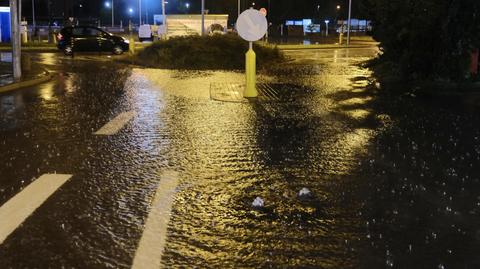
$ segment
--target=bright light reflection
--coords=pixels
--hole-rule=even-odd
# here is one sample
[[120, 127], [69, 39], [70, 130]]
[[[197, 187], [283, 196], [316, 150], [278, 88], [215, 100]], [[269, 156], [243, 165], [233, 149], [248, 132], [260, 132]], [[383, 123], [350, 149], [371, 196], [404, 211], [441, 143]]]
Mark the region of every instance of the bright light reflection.
[[39, 93], [40, 91], [40, 97], [45, 100], [48, 101], [52, 100], [54, 97], [54, 83], [45, 83], [47, 84], [42, 84]]

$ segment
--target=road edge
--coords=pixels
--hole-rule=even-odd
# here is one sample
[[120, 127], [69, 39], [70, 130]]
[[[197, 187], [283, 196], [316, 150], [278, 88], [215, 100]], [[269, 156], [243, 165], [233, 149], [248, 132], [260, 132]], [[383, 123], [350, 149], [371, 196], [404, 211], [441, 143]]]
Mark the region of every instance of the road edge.
[[53, 74], [45, 70], [42, 74], [36, 77], [31, 79], [23, 80], [9, 84], [2, 86], [0, 86], [0, 93], [4, 93], [21, 89], [27, 87], [33, 86], [50, 81], [53, 77]]
[[315, 50], [322, 49], [349, 49], [368, 48], [373, 48], [378, 47], [378, 44], [374, 44], [356, 45], [352, 45], [348, 47], [343, 45], [312, 45], [294, 44], [291, 44], [287, 45], [276, 45], [276, 47], [280, 50], [308, 50], [317, 49]]

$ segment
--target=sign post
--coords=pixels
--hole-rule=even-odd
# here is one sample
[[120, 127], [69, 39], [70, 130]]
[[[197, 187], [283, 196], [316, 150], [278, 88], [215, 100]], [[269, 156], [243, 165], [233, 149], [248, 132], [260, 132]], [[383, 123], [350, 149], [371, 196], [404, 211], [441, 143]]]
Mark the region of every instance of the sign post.
[[246, 87], [244, 93], [244, 97], [249, 98], [253, 98], [259, 96], [256, 87], [256, 55], [253, 49], [253, 42], [261, 39], [265, 34], [267, 30], [268, 24], [266, 18], [262, 13], [257, 10], [249, 9], [240, 14], [237, 20], [236, 24], [237, 30], [239, 34], [244, 40], [249, 41], [249, 49], [245, 55], [246, 62], [245, 66], [246, 70]]

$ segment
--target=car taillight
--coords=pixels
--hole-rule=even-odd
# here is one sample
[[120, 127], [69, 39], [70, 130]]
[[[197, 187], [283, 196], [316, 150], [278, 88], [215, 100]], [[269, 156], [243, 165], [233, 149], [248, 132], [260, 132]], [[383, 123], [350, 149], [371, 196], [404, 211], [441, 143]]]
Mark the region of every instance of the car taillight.
[[59, 41], [62, 40], [63, 40], [63, 35], [60, 33], [58, 33], [57, 38]]

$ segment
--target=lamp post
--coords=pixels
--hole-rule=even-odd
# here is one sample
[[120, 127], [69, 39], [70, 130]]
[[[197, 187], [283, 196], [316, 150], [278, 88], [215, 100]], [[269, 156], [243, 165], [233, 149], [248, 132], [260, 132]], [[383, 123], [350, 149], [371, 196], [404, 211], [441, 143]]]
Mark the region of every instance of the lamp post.
[[338, 27], [338, 20], [339, 14], [341, 7], [342, 6], [338, 5], [336, 7], [336, 15], [335, 22], [333, 23], [337, 24]]
[[146, 12], [145, 17], [145, 23], [148, 24], [148, 1], [146, 1], [145, 4], [145, 14]]
[[142, 8], [141, 0], [139, 0], [139, 26], [143, 25], [142, 24], [142, 12], [141, 8]]
[[114, 26], [114, 4], [113, 0], [112, 1], [111, 5], [112, 13], [112, 29]]
[[12, 56], [13, 73], [14, 80], [18, 80], [22, 78], [21, 61], [21, 46], [19, 28], [18, 8], [17, 1], [9, 1], [10, 6], [10, 10], [11, 32]]
[[164, 32], [163, 34], [166, 36], [167, 34], [167, 28], [166, 19], [165, 4], [165, 0], [162, 0], [162, 14], [163, 22], [162, 20], [163, 25], [162, 25]]
[[328, 25], [330, 21], [328, 20], [323, 21], [325, 22], [326, 26], [326, 36], [328, 36], [328, 32], [329, 28], [328, 30]]
[[189, 12], [190, 3], [186, 2], [188, 3], [185, 3], [186, 11], [187, 15]]
[[35, 12], [35, 0], [32, 0], [32, 24], [35, 32], [36, 25]]
[[201, 0], [201, 15], [202, 13], [201, 20], [201, 35], [204, 36], [205, 34], [205, 0]]
[[112, 24], [112, 29], [114, 26], [114, 13], [113, 0], [110, 1], [112, 2], [105, 2], [105, 7], [107, 8], [111, 8], [112, 12], [111, 16]]
[[350, 39], [351, 23], [351, 14], [352, 0], [349, 0], [349, 5], [348, 20], [348, 24], [347, 29], [348, 27], [347, 34], [347, 47], [348, 47], [350, 43]]

